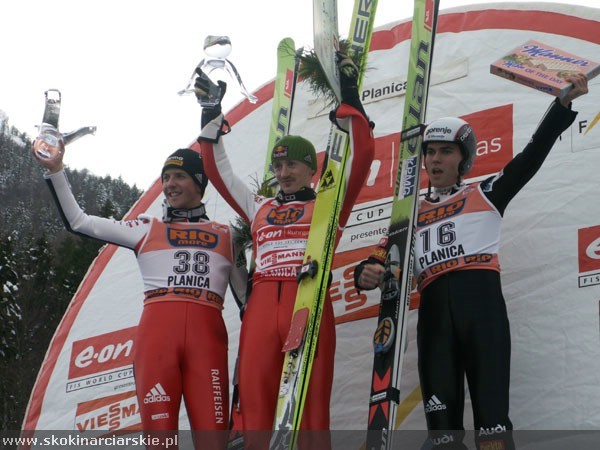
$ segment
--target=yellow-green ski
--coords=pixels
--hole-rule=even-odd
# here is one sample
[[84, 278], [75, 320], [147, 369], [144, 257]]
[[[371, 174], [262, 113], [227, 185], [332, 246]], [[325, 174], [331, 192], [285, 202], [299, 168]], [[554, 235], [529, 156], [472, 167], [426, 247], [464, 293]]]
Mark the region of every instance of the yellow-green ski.
[[[328, 290], [328, 280], [335, 249], [335, 242], [341, 205], [345, 192], [345, 168], [349, 147], [346, 133], [332, 125], [327, 148], [327, 162], [320, 181], [297, 293], [291, 327], [284, 349], [286, 353], [282, 373], [271, 447], [278, 450], [295, 449], [301, 422], [314, 359], [324, 301]], [[336, 48], [317, 48], [321, 46], [331, 46], [337, 39], [337, 5], [335, 0], [314, 0], [315, 51], [331, 86], [337, 85], [336, 95], [339, 101], [339, 77], [336, 72]], [[348, 48], [359, 56], [359, 68], [364, 69], [371, 38], [377, 1], [356, 0], [348, 41]], [[364, 73], [362, 69], [358, 79], [360, 87]]]

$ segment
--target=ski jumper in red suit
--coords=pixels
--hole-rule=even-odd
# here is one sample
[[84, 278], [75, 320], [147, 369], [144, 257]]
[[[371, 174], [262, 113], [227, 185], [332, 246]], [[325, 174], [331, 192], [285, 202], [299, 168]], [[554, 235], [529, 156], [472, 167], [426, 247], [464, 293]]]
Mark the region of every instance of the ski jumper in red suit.
[[[212, 184], [236, 212], [251, 225], [254, 258], [256, 264], [252, 289], [242, 323], [240, 341], [239, 378], [240, 405], [244, 430], [272, 430], [284, 356], [281, 350], [289, 330], [298, 284], [295, 276], [302, 262], [315, 201], [298, 199], [293, 195], [285, 195], [286, 199], [266, 198], [256, 195], [235, 174], [227, 158], [222, 141], [217, 138], [223, 119], [221, 115], [204, 127], [200, 140], [205, 170]], [[301, 427], [307, 430], [328, 430], [330, 426], [330, 400], [333, 377], [335, 345], [335, 323], [332, 305], [329, 298], [325, 305], [319, 333], [317, 350]], [[369, 122], [359, 111], [343, 102], [336, 112], [336, 120], [341, 129], [349, 131], [350, 146], [348, 183], [339, 221], [338, 241], [370, 168], [374, 151], [374, 141]]]
[[[228, 336], [221, 313], [228, 282], [245, 288], [245, 267], [236, 268], [230, 227], [206, 220], [165, 222], [148, 216], [141, 216], [136, 220], [119, 221], [85, 214], [75, 200], [64, 171], [45, 176], [67, 227], [70, 231], [130, 249], [135, 252], [144, 284], [144, 306], [135, 340], [134, 370], [138, 402], [144, 430], [178, 430], [180, 403], [183, 395], [192, 430], [227, 430], [229, 405], [228, 360]], [[225, 433], [206, 433], [201, 441], [196, 443], [196, 448], [214, 448], [216, 435]]]

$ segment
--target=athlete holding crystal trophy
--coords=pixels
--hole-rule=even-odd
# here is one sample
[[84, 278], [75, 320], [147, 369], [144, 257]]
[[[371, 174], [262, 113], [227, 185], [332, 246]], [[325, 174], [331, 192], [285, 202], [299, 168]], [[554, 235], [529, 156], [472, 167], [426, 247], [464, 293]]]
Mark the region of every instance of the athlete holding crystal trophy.
[[147, 450], [173, 447], [178, 435], [180, 404], [184, 401], [196, 450], [224, 450], [226, 445], [229, 410], [228, 336], [222, 313], [228, 286], [240, 296], [245, 295], [247, 279], [243, 250], [237, 246], [230, 226], [212, 221], [206, 215], [203, 197], [208, 183], [200, 153], [188, 148], [178, 149], [166, 158], [161, 168], [160, 177], [164, 197], [162, 218], [141, 214], [136, 218], [119, 220], [86, 214], [78, 203], [71, 189], [63, 163], [65, 140], [58, 130], [59, 95], [48, 96], [42, 129], [52, 133], [34, 140], [32, 151], [37, 161], [45, 170], [44, 179], [54, 199], [66, 230], [134, 251], [143, 285], [143, 307], [136, 330], [133, 357], [134, 374], [139, 414], [144, 432], [148, 438]]

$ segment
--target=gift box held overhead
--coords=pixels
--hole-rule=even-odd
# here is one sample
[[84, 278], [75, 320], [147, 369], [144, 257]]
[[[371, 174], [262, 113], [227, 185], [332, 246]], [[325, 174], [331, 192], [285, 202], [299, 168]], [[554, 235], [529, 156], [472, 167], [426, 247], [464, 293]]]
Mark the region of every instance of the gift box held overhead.
[[546, 93], [560, 97], [564, 96], [573, 86], [565, 79], [568, 75], [576, 72], [585, 73], [591, 79], [600, 73], [600, 63], [564, 51], [537, 41], [531, 40], [516, 48], [502, 58], [491, 64], [490, 69], [491, 73]]

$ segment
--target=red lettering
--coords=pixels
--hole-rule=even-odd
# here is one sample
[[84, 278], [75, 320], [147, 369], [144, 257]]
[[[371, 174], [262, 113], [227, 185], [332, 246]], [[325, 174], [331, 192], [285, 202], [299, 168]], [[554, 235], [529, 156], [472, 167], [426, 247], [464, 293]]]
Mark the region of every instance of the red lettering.
[[[348, 311], [361, 307], [365, 305], [367, 301], [367, 296], [364, 292], [360, 292], [355, 288], [348, 290], [345, 294], [345, 300], [347, 304], [346, 309]], [[353, 281], [352, 284], [353, 286]]]
[[329, 289], [330, 298], [332, 302], [339, 301], [343, 298], [341, 293], [340, 290], [341, 281], [336, 281], [331, 283], [331, 285]]

